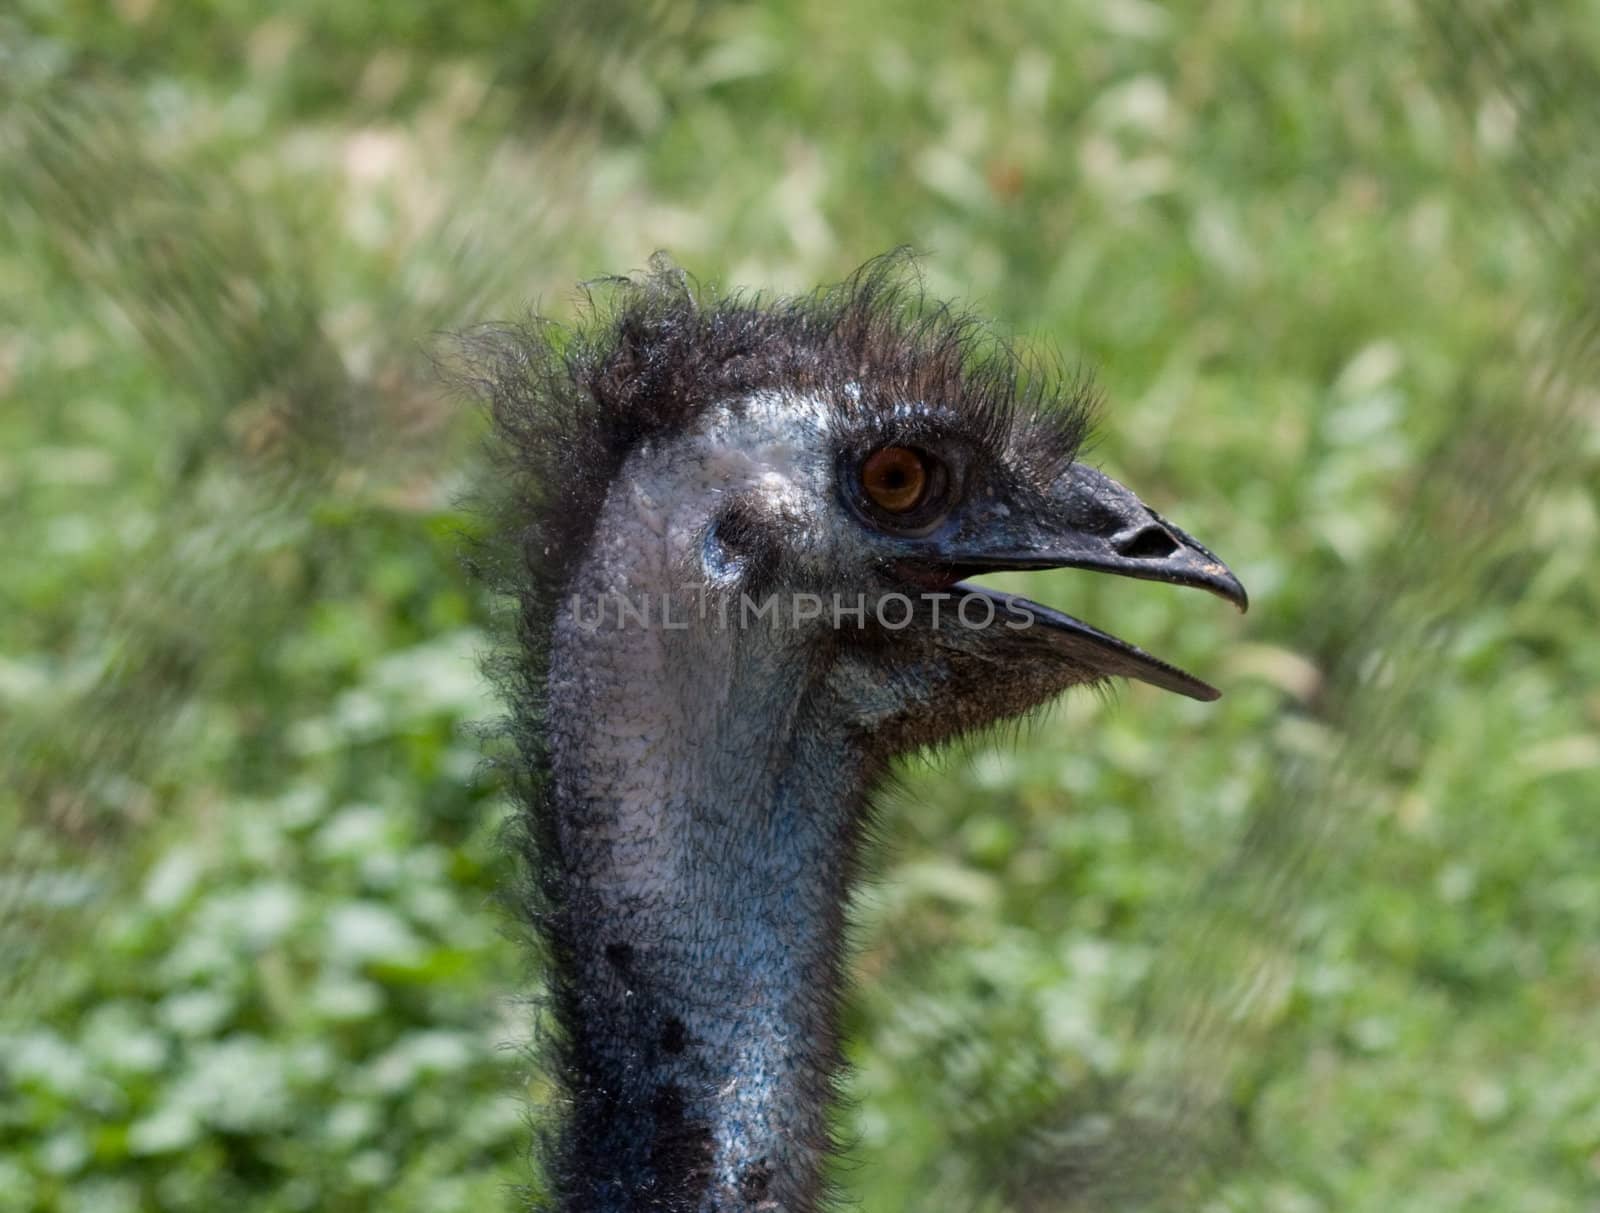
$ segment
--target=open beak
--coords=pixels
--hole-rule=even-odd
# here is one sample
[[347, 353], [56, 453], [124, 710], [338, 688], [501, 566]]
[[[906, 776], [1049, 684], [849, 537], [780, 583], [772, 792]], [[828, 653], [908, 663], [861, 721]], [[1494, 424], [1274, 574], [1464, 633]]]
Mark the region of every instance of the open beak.
[[1219, 690], [1127, 642], [1044, 605], [953, 578], [1002, 571], [1077, 568], [1204, 589], [1246, 610], [1249, 602], [1244, 587], [1220, 559], [1185, 532], [1164, 520], [1124, 486], [1086, 465], [1074, 463], [1052, 486], [1042, 509], [1012, 510], [984, 524], [982, 537], [955, 535], [939, 544], [936, 568], [952, 591], [987, 597], [1012, 620], [1032, 617], [1027, 626], [1038, 630], [1037, 640], [1058, 655], [1103, 675], [1127, 676], [1200, 700], [1218, 699]]

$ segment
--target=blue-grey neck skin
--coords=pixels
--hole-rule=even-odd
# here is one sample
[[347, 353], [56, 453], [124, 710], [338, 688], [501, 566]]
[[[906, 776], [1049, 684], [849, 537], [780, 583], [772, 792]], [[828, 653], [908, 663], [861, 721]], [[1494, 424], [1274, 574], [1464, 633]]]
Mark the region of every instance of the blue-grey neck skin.
[[576, 1187], [570, 1207], [604, 1213], [643, 1209], [814, 1209], [819, 1197], [831, 1077], [840, 1065], [835, 1045], [843, 903], [870, 763], [813, 657], [815, 633], [761, 622], [741, 627], [738, 570], [706, 560], [715, 509], [727, 493], [747, 489], [775, 471], [794, 478], [793, 453], [745, 426], [738, 435], [700, 434], [676, 451], [643, 451], [613, 488], [593, 546], [556, 618], [549, 680], [552, 787], [567, 911], [579, 920], [568, 947], [576, 1014], [566, 1028], [574, 1089], [563, 1168]]
[[574, 897], [586, 906], [587, 939], [580, 941], [573, 975], [584, 1005], [570, 1045], [585, 1064], [571, 1125], [574, 1170], [589, 1191], [576, 1207], [609, 1213], [644, 1208], [805, 1210], [817, 1206], [831, 1078], [841, 1064], [835, 1046], [842, 916], [866, 773], [864, 755], [827, 715], [822, 699], [779, 663], [753, 663], [728, 682], [728, 697], [693, 705], [680, 728], [629, 736], [623, 744], [652, 751], [667, 738], [683, 758], [667, 765], [660, 783], [641, 770], [651, 757], [627, 757], [618, 763], [641, 775], [637, 799], [615, 790], [589, 792], [593, 767], [558, 765], [556, 792]]

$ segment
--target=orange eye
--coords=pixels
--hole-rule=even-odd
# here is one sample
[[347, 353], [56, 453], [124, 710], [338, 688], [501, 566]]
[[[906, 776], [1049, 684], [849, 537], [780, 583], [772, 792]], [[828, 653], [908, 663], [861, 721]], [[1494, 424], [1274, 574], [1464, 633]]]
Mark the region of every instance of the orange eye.
[[861, 467], [861, 481], [864, 491], [874, 504], [888, 513], [899, 514], [911, 511], [923, 502], [931, 479], [930, 470], [925, 456], [909, 447], [883, 447], [868, 457]]

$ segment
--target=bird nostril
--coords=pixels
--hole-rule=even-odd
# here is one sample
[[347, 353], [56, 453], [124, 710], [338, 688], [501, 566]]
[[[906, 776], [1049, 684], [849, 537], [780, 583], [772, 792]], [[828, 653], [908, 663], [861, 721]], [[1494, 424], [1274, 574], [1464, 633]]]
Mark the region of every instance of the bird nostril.
[[1172, 556], [1179, 550], [1180, 544], [1166, 529], [1157, 525], [1148, 525], [1130, 535], [1120, 536], [1113, 540], [1113, 545], [1119, 554], [1129, 559], [1160, 559]]

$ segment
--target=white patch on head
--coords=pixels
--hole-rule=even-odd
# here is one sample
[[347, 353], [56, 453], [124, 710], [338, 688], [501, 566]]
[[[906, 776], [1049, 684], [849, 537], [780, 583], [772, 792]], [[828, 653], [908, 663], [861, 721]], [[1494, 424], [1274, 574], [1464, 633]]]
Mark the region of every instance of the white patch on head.
[[670, 564], [681, 564], [692, 549], [720, 497], [756, 492], [773, 513], [801, 520], [815, 513], [819, 502], [831, 501], [827, 480], [833, 473], [827, 456], [833, 411], [825, 399], [767, 391], [720, 406], [708, 412], [695, 430], [640, 449], [626, 463], [617, 484], [630, 486], [641, 525], [652, 535], [667, 539]]

